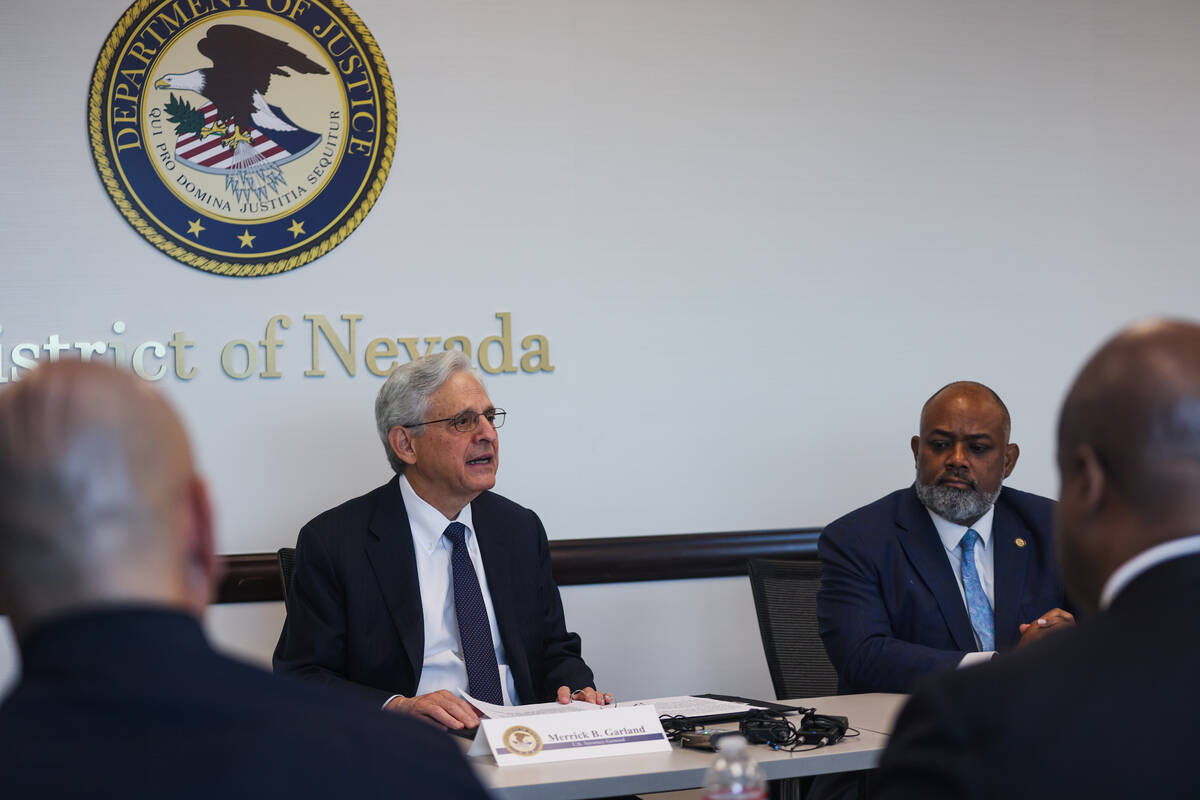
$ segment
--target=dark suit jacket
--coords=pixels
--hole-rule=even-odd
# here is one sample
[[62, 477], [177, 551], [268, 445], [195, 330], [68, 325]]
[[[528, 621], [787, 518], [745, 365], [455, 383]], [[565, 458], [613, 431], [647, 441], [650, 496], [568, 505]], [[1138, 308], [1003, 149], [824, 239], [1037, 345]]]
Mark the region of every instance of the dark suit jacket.
[[[958, 582], [927, 511], [911, 487], [890, 494], [833, 522], [823, 530], [818, 547], [823, 572], [817, 601], [820, 630], [829, 658], [838, 671], [840, 692], [910, 692], [922, 676], [957, 665], [965, 654], [977, 649]], [[1052, 500], [1004, 487], [996, 502], [993, 526], [996, 647], [1001, 652], [1019, 641], [1019, 626], [1055, 607], [1068, 607], [1056, 572], [1052, 539]]]
[[65, 617], [36, 628], [21, 643], [22, 677], [0, 708], [0, 795], [7, 800], [30, 798], [231, 798], [444, 797], [485, 798], [454, 741], [422, 722], [376, 711], [367, 711], [342, 696], [271, 674], [216, 654], [206, 642], [198, 622], [187, 614], [143, 606], [104, 610]]
[[915, 694], [902, 713], [880, 766], [877, 799], [899, 798], [1089, 798], [1200, 798], [1200, 772], [1194, 763], [1200, 707], [1200, 617], [1200, 556], [1193, 555], [1166, 562], [1133, 579], [1106, 611], [1069, 629], [980, 667], [940, 676]]
[[[299, 534], [286, 620], [274, 656], [274, 670], [349, 688], [379, 706], [394, 694], [415, 694], [424, 662], [424, 625], [412, 535], [398, 482], [395, 478], [383, 486], [321, 514], [308, 523]], [[580, 638], [566, 630], [560, 594], [553, 578], [547, 536], [536, 514], [498, 495], [485, 491], [471, 505], [472, 517], [501, 638], [521, 703], [554, 700], [558, 686], [566, 685], [574, 689], [594, 685], [592, 673], [582, 659]]]

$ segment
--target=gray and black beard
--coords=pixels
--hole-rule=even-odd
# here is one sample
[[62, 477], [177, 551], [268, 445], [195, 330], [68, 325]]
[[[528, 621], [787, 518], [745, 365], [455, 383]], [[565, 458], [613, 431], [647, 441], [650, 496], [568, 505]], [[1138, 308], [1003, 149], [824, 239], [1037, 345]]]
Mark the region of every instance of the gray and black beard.
[[917, 481], [915, 487], [919, 499], [925, 507], [944, 518], [961, 525], [969, 525], [983, 515], [994, 504], [1000, 493], [1000, 487], [993, 493], [982, 492], [976, 489], [962, 489], [957, 487], [932, 484], [923, 484]]

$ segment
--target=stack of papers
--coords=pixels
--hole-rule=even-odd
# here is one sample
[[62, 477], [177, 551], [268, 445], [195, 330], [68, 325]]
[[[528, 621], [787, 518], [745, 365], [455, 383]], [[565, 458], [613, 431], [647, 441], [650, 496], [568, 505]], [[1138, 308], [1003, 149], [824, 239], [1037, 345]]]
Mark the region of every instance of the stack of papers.
[[693, 696], [675, 696], [635, 701], [624, 701], [613, 704], [617, 707], [629, 707], [647, 705], [654, 705], [659, 716], [707, 717], [711, 716], [744, 714], [756, 708], [748, 704]]
[[496, 719], [535, 715], [556, 714], [584, 711], [592, 711], [608, 708], [628, 708], [640, 706], [654, 706], [658, 715], [701, 717], [742, 714], [754, 710], [755, 706], [746, 704], [693, 696], [678, 696], [618, 702], [604, 707], [580, 701], [563, 704], [555, 702], [508, 706], [491, 704], [479, 700], [460, 690], [460, 694], [486, 718]]
[[572, 712], [601, 710], [600, 706], [580, 701], [573, 701], [567, 704], [555, 702], [529, 704], [516, 706], [508, 706], [492, 704], [479, 700], [460, 690], [461, 696], [485, 717], [491, 719], [498, 719], [522, 716], [556, 714]]

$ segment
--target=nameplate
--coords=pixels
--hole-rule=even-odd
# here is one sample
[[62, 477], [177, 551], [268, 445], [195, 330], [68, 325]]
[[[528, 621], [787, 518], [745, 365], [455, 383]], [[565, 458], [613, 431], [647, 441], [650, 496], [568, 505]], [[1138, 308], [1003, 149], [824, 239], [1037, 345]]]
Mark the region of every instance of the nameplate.
[[469, 755], [492, 753], [498, 766], [544, 763], [587, 758], [667, 751], [671, 749], [653, 705], [619, 709], [611, 707], [594, 710], [547, 715], [531, 715], [482, 720]]

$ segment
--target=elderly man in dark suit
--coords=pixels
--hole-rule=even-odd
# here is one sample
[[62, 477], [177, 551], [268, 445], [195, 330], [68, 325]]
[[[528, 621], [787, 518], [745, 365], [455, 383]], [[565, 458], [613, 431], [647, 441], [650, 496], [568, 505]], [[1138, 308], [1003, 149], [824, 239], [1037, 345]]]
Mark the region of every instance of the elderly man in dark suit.
[[887, 691], [908, 693], [925, 674], [990, 659], [994, 654], [1073, 623], [1055, 570], [1051, 533], [1052, 501], [1002, 486], [1017, 462], [1019, 446], [1009, 441], [1011, 425], [1008, 410], [994, 390], [974, 382], [956, 382], [940, 389], [925, 404], [920, 415], [920, 432], [911, 442], [917, 472], [915, 484], [844, 516], [823, 529], [818, 545], [823, 574], [817, 602], [821, 634], [844, 693]]
[[1099, 611], [1075, 628], [984, 667], [946, 675], [916, 693], [900, 717], [879, 772], [880, 798], [1111, 798], [1200, 796], [1200, 774], [1192, 762], [1200, 703], [1200, 617], [1194, 611], [1200, 607], [1200, 325], [1153, 320], [1133, 326], [1109, 341], [1085, 365], [1064, 402], [1057, 435], [1061, 493], [1056, 522], [1059, 562], [1069, 594], [1081, 610]]
[[64, 362], [42, 366], [0, 393], [0, 601], [16, 632], [23, 662], [21, 679], [0, 708], [0, 794], [7, 800], [34, 798], [396, 797], [396, 776], [413, 797], [485, 797], [454, 743], [427, 725], [363, 709], [339, 696], [281, 678], [217, 654], [206, 642], [200, 624], [216, 571], [211, 514], [205, 484], [196, 473], [182, 425], [161, 397], [129, 373], [96, 364]]
[[377, 430], [396, 476], [381, 487], [317, 516], [300, 531], [285, 623], [275, 654], [274, 669], [345, 688], [387, 709], [418, 715], [455, 730], [477, 726], [478, 714], [456, 691], [463, 688], [478, 700], [499, 704], [579, 699], [604, 705], [612, 696], [595, 691], [592, 673], [581, 657], [580, 637], [567, 631], [560, 596], [552, 574], [547, 537], [537, 514], [492, 492], [498, 465], [498, 435], [505, 411], [495, 408], [462, 352], [450, 351], [414, 360], [397, 368], [381, 388], [376, 404]]

